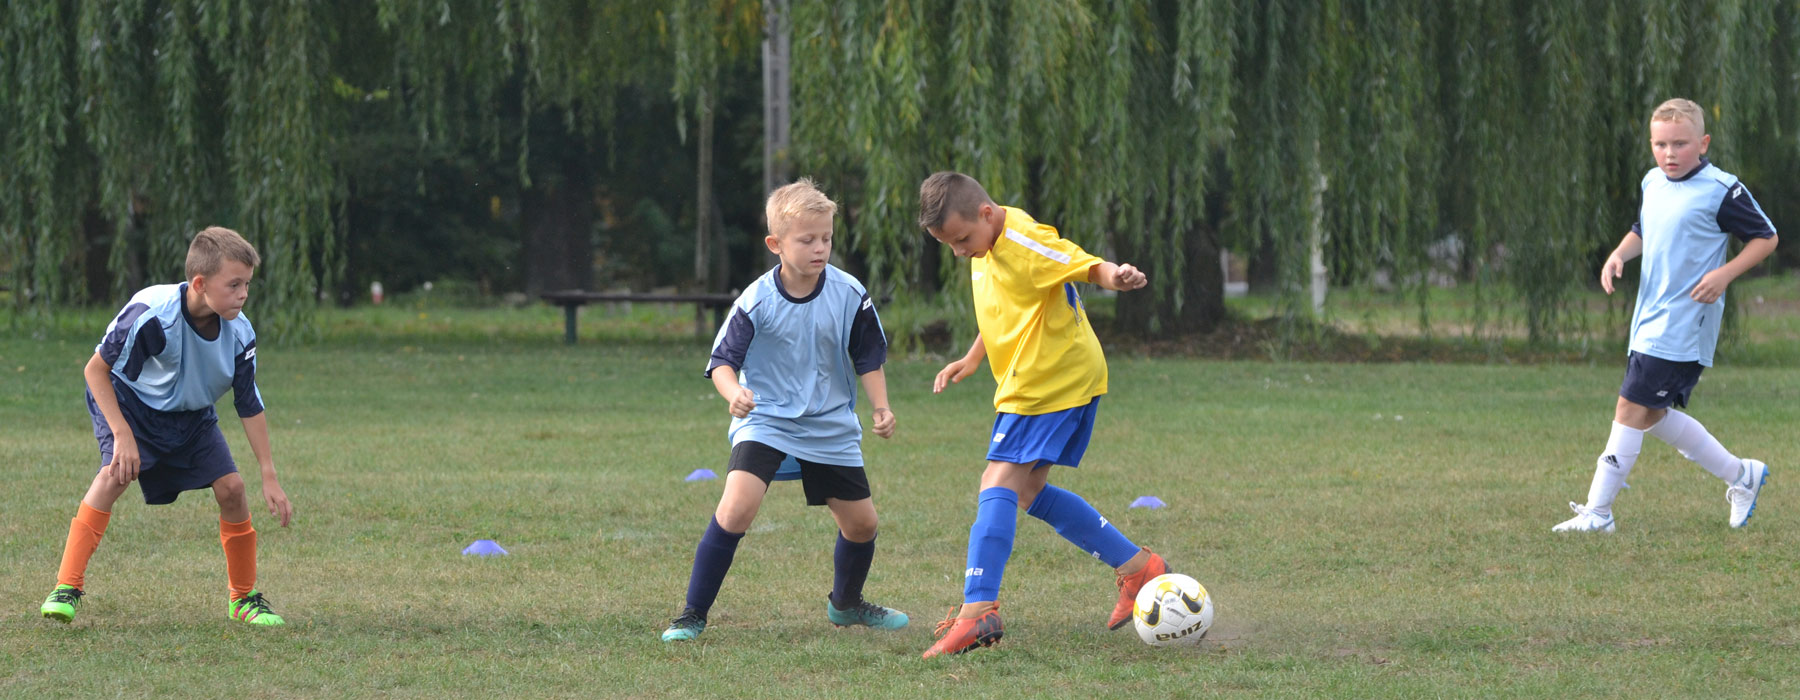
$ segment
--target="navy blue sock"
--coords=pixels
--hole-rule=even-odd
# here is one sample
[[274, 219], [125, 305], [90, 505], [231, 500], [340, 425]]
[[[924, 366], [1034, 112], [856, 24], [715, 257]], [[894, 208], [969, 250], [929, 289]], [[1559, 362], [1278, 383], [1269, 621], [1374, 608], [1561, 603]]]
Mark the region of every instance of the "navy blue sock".
[[965, 573], [965, 603], [997, 601], [1005, 566], [1013, 549], [1016, 527], [1018, 498], [1015, 491], [1003, 487], [991, 487], [980, 492], [976, 519], [971, 528], [967, 554], [967, 569]]
[[736, 549], [744, 534], [728, 532], [721, 527], [715, 517], [711, 521], [696, 550], [686, 598], [686, 605], [704, 615], [708, 612], [715, 600], [723, 580], [731, 565]]
[[1047, 484], [1033, 502], [1027, 513], [1048, 523], [1064, 538], [1114, 568], [1122, 565], [1139, 552], [1139, 547], [1126, 538], [1079, 495]]
[[834, 552], [834, 578], [831, 599], [838, 609], [843, 610], [862, 600], [862, 591], [870, 570], [875, 550], [875, 539], [860, 543], [850, 541], [839, 531]]

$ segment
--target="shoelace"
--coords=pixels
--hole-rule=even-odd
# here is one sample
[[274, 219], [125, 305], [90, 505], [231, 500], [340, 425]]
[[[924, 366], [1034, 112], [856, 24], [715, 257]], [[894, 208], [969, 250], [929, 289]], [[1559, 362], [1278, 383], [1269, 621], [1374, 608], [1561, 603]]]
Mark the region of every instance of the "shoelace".
[[695, 612], [689, 611], [685, 611], [671, 622], [671, 627], [678, 628], [694, 628], [702, 626], [705, 622], [705, 618]]
[[50, 596], [50, 600], [57, 603], [72, 604], [76, 603], [85, 593], [80, 589], [68, 588], [66, 589], [58, 589]]
[[[952, 628], [959, 619], [960, 606], [950, 608], [946, 618], [938, 623], [934, 629], [933, 635], [940, 638], [946, 635]], [[998, 606], [997, 601], [988, 612], [997, 612]], [[976, 620], [981, 619], [977, 616]], [[984, 616], [989, 613], [983, 613]]]
[[888, 610], [881, 606], [871, 603], [866, 600], [861, 600], [850, 607], [849, 611], [858, 612], [877, 620], [883, 619], [887, 616]]
[[1732, 505], [1737, 506], [1747, 505], [1753, 501], [1753, 492], [1746, 487], [1734, 485], [1728, 488], [1727, 493], [1728, 502]]
[[259, 592], [237, 600], [239, 606], [237, 612], [242, 617], [248, 617], [252, 615], [269, 614], [273, 614], [272, 608]]

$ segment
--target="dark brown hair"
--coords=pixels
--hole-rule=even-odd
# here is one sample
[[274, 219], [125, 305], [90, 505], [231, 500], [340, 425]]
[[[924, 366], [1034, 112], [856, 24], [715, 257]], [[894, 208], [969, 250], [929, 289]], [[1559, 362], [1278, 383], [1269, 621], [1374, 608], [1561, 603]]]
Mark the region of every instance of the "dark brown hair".
[[942, 171], [933, 174], [921, 184], [919, 226], [928, 230], [940, 228], [944, 224], [948, 214], [954, 212], [966, 220], [975, 221], [980, 205], [992, 202], [983, 187], [974, 179], [958, 172]]

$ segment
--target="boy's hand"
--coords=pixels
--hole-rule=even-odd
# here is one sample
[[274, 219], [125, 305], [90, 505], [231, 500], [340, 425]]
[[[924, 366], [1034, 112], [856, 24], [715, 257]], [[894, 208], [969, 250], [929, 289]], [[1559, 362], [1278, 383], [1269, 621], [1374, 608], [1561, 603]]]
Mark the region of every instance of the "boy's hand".
[[1603, 265], [1600, 276], [1600, 280], [1603, 290], [1610, 295], [1615, 291], [1613, 280], [1623, 276], [1624, 261], [1615, 253], [1610, 255]]
[[1702, 304], [1710, 304], [1716, 302], [1723, 294], [1728, 286], [1734, 279], [1733, 275], [1722, 267], [1707, 273], [1690, 293], [1692, 299]]
[[262, 485], [262, 489], [266, 504], [269, 508], [272, 515], [279, 519], [281, 527], [288, 527], [293, 516], [293, 508], [285, 493], [277, 483], [269, 479], [265, 479]]
[[747, 388], [740, 386], [737, 394], [729, 401], [729, 413], [736, 418], [744, 418], [755, 408], [754, 393]]
[[1147, 283], [1147, 276], [1132, 264], [1119, 264], [1114, 271], [1113, 286], [1117, 291], [1130, 291], [1144, 287]]
[[115, 433], [113, 459], [105, 468], [114, 481], [121, 486], [125, 486], [138, 478], [140, 470], [140, 458], [134, 436], [126, 431], [123, 435]]
[[979, 359], [975, 362], [969, 362], [966, 357], [949, 363], [936, 376], [933, 383], [933, 393], [940, 393], [948, 384], [958, 383], [972, 374], [979, 363]]
[[875, 408], [872, 413], [873, 423], [872, 430], [878, 436], [885, 439], [891, 438], [895, 431], [896, 423], [895, 415], [888, 407]]

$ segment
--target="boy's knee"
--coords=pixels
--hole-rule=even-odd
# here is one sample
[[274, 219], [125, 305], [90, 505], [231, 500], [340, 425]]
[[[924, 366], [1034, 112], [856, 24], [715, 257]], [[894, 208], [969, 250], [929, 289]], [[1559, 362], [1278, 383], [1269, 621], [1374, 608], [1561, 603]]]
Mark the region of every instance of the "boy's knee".
[[721, 528], [731, 533], [738, 534], [745, 533], [753, 523], [756, 513], [756, 509], [727, 508], [721, 507], [715, 514], [715, 519]]
[[848, 540], [859, 543], [870, 541], [875, 537], [878, 530], [878, 521], [871, 513], [866, 519], [847, 519], [840, 523], [840, 533]]
[[216, 500], [222, 505], [228, 505], [244, 502], [245, 498], [245, 484], [237, 474], [232, 474], [215, 481], [212, 486]]

